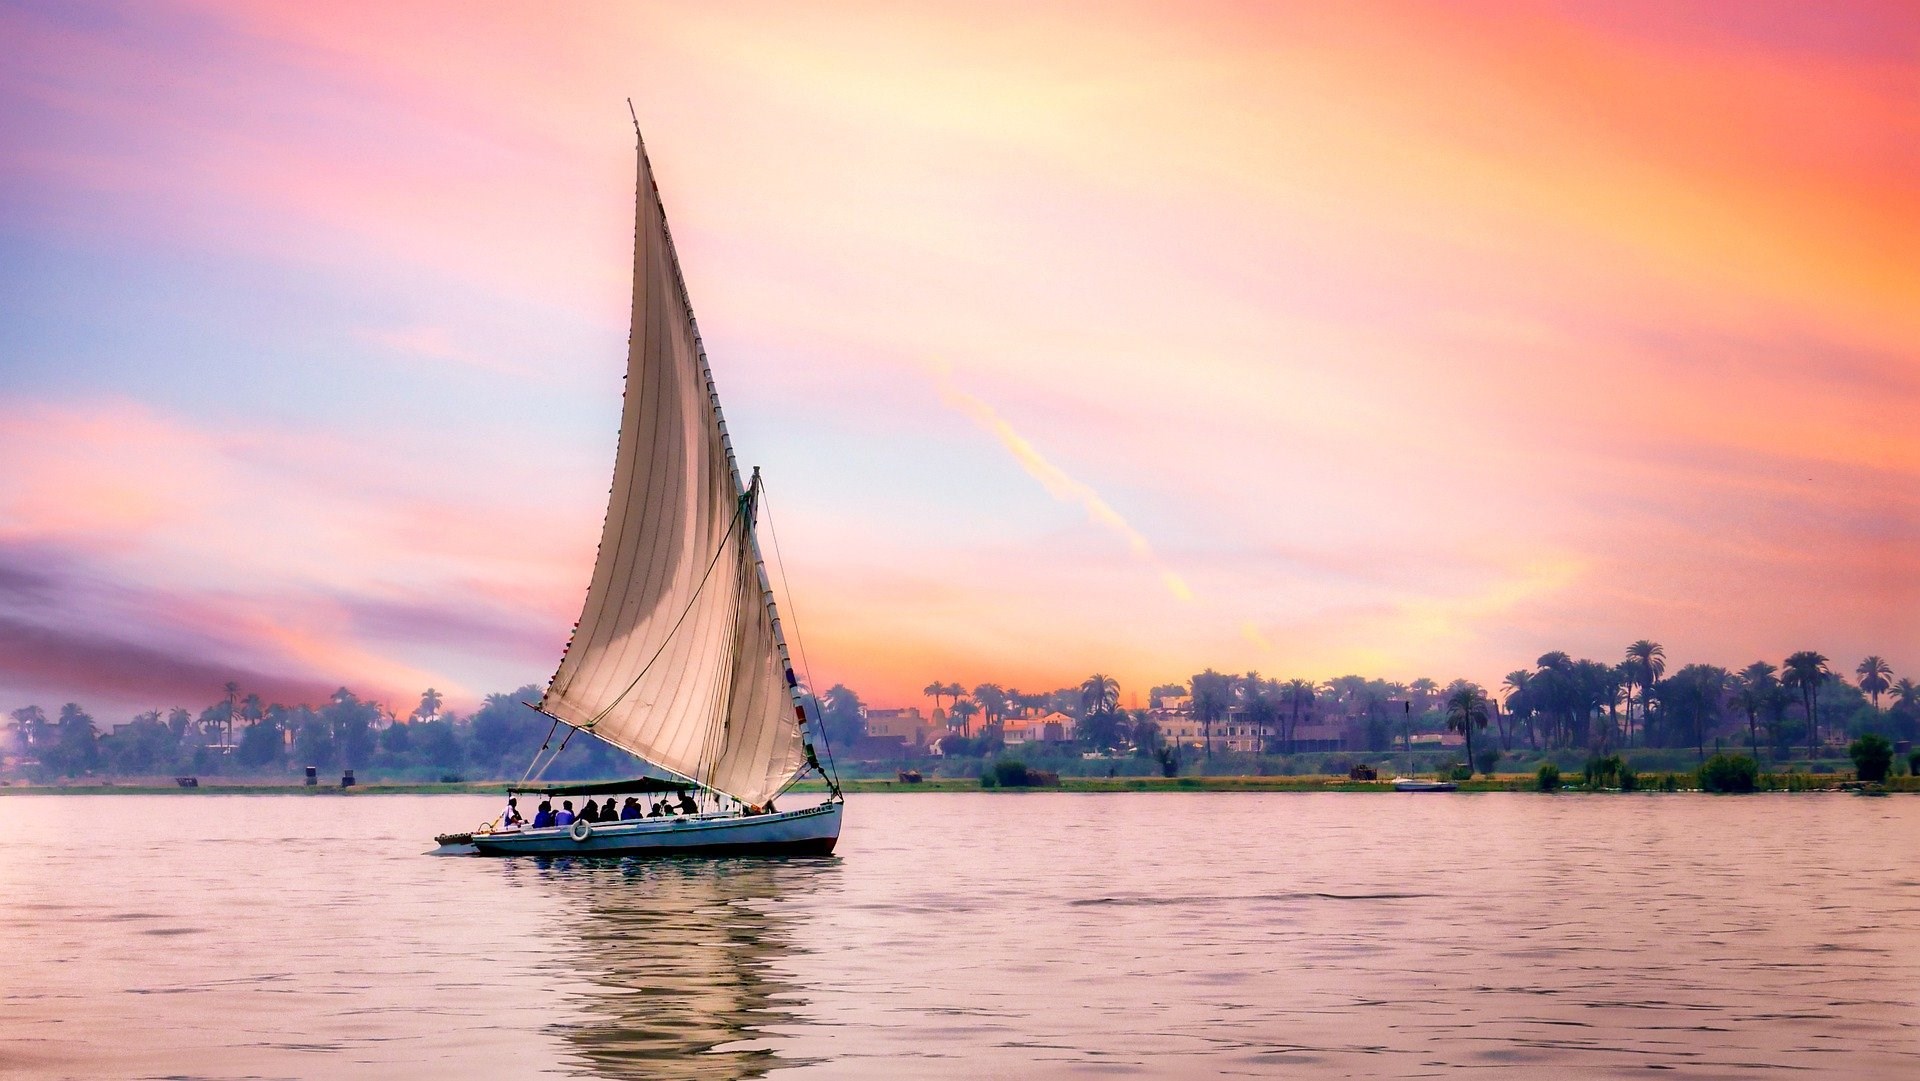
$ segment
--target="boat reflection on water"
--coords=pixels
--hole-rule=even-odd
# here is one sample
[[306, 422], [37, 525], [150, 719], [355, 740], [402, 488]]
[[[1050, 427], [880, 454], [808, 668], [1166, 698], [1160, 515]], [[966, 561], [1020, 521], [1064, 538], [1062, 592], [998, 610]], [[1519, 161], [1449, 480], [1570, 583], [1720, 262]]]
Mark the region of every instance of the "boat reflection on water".
[[775, 1054], [769, 1029], [797, 1022], [804, 991], [781, 961], [815, 947], [803, 939], [804, 920], [793, 915], [793, 903], [830, 881], [839, 870], [839, 860], [587, 860], [562, 858], [536, 860], [538, 885], [550, 892], [551, 911], [568, 913], [563, 972], [555, 974], [555, 1005], [562, 1017], [552, 1029], [590, 1076], [742, 1079], [805, 1063]]

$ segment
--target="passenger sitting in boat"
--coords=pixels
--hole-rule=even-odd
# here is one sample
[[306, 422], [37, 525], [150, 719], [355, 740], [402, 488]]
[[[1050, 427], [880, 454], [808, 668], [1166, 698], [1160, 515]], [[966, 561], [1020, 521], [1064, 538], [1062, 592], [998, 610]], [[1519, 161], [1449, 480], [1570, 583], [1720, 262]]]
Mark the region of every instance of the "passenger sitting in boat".
[[532, 829], [552, 828], [555, 824], [555, 817], [550, 801], [542, 801], [539, 805], [532, 823]]
[[648, 815], [649, 818], [655, 818], [662, 817], [666, 814], [666, 810], [664, 801], [655, 801], [652, 805], [651, 809]]
[[511, 797], [507, 802], [507, 806], [500, 818], [502, 829], [514, 829], [524, 824], [524, 820], [517, 808], [517, 798]]
[[643, 817], [643, 812], [636, 797], [628, 796], [621, 808], [619, 816], [621, 820], [628, 820], [639, 819]]
[[562, 808], [555, 816], [554, 825], [560, 827], [570, 826], [577, 818], [571, 800], [563, 801]]
[[698, 807], [696, 803], [689, 793], [683, 791], [679, 796], [681, 814], [693, 815], [698, 813]]
[[601, 814], [597, 802], [590, 799], [585, 803], [578, 816], [580, 820], [590, 823], [598, 823], [601, 819]]

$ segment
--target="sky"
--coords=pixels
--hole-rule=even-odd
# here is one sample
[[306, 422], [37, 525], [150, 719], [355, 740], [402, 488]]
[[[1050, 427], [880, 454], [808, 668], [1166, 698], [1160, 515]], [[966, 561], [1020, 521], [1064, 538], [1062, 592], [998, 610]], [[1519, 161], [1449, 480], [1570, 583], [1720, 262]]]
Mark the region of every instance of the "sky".
[[624, 368], [634, 185], [629, 96], [640, 118], [741, 461], [763, 467], [788, 603], [812, 683], [852, 685], [871, 705], [913, 705], [931, 679], [1045, 689], [1111, 673], [1128, 701], [1204, 668], [1321, 680], [1343, 673], [1498, 682], [1549, 649], [1612, 661], [1640, 637], [1663, 642], [1670, 663], [1742, 664], [1815, 648], [1847, 674], [1869, 652], [1920, 676], [1920, 10], [1901, 2], [1115, 3], [275, 4], [0, 2], [0, 708], [78, 700], [99, 714], [214, 702], [229, 678], [269, 700], [314, 702], [340, 685], [405, 711], [432, 685], [456, 708], [550, 676], [584, 595], [608, 490]]

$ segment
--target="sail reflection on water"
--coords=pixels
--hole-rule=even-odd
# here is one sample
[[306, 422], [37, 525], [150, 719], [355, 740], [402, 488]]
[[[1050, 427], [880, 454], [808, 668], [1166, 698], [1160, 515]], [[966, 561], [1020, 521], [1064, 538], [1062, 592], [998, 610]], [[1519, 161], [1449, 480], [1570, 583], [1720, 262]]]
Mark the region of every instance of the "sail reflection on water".
[[541, 859], [537, 877], [566, 935], [562, 973], [556, 973], [554, 1004], [563, 1018], [552, 1029], [589, 1077], [760, 1078], [772, 1069], [803, 1064], [774, 1052], [770, 1030], [801, 1020], [794, 1011], [805, 1004], [804, 987], [792, 981], [783, 960], [810, 948], [792, 906], [839, 871], [838, 861], [602, 861]]

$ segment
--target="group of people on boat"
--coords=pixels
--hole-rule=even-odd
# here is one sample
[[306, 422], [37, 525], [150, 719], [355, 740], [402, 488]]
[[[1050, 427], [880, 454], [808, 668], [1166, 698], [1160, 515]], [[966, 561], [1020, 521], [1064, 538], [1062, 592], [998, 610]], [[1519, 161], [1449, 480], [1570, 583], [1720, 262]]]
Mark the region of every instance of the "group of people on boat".
[[596, 824], [623, 821], [699, 814], [699, 808], [691, 794], [683, 791], [679, 795], [677, 804], [665, 798], [654, 801], [649, 808], [643, 808], [637, 796], [627, 796], [623, 804], [616, 804], [615, 797], [609, 796], [602, 804], [590, 799], [576, 812], [572, 800], [563, 800], [559, 809], [554, 809], [550, 800], [541, 801], [531, 822], [525, 819], [518, 808], [517, 797], [510, 797], [506, 808], [499, 820], [501, 829], [533, 828], [567, 828], [577, 820]]

